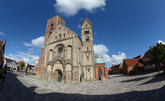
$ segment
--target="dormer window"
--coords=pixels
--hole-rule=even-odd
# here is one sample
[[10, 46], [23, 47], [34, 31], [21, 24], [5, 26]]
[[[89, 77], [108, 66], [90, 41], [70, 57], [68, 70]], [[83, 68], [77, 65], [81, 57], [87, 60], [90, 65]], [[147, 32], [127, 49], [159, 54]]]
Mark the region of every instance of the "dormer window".
[[89, 34], [89, 30], [83, 32], [86, 34]]

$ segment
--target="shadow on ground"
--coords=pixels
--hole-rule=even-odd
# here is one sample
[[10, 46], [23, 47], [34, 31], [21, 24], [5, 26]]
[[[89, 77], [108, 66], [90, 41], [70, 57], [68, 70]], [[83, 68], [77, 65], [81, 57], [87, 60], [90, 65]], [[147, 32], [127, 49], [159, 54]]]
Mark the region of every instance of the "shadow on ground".
[[20, 75], [11, 74], [13, 73], [8, 73], [8, 79], [5, 85], [0, 85], [0, 101], [165, 101], [165, 95], [164, 97], [165, 91], [165, 86], [161, 87], [160, 89], [156, 89], [147, 91], [134, 91], [125, 93], [108, 95], [90, 95], [76, 94], [58, 93], [58, 92], [42, 94], [38, 94], [35, 92], [34, 91], [36, 87], [31, 87], [29, 88], [22, 84], [16, 77]]
[[128, 82], [133, 82], [140, 81], [151, 77], [153, 78], [139, 85], [143, 85], [153, 83], [160, 82], [165, 80], [165, 74], [163, 73], [161, 74], [159, 74], [151, 76], [140, 77], [128, 80], [119, 81], [123, 83]]
[[165, 74], [163, 73], [161, 74], [159, 74], [153, 77], [152, 79], [141, 84], [142, 85], [153, 83], [160, 82], [165, 80]]

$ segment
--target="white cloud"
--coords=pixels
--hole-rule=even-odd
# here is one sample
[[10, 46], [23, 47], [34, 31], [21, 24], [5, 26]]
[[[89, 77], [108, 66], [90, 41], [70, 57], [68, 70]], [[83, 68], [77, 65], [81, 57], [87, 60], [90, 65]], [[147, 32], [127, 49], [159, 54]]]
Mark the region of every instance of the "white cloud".
[[160, 43], [165, 44], [165, 42], [161, 40], [158, 40], [157, 43]]
[[57, 11], [64, 14], [68, 16], [72, 16], [76, 14], [81, 10], [83, 9], [88, 11], [91, 12], [95, 12], [93, 11], [99, 8], [104, 9], [104, 8], [106, 4], [106, 0], [56, 0], [56, 4], [54, 6]]
[[25, 46], [31, 46], [41, 48], [44, 46], [44, 36], [41, 36], [35, 39], [32, 39], [31, 43], [23, 42]]
[[4, 33], [0, 31], [0, 35], [6, 35]]
[[100, 57], [104, 58], [105, 62], [108, 63], [115, 64], [119, 64], [124, 60], [122, 59], [126, 59], [126, 54], [122, 52], [120, 52], [116, 55], [109, 56], [108, 54], [109, 50], [106, 46], [102, 44], [97, 44], [99, 45], [94, 45], [94, 52], [96, 57]]
[[29, 64], [36, 65], [38, 62], [39, 56], [33, 55], [28, 53], [20, 52], [18, 54], [12, 55], [14, 54], [10, 54], [6, 57], [17, 61], [24, 61], [24, 62]]

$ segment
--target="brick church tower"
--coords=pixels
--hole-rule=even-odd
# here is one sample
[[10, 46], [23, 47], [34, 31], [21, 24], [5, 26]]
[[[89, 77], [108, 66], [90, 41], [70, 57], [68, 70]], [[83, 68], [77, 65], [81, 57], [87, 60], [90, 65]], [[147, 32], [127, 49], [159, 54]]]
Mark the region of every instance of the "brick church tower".
[[[45, 45], [48, 40], [50, 36], [57, 27], [59, 24], [65, 25], [65, 21], [58, 15], [53, 17], [49, 19], [48, 18], [47, 24], [45, 36], [45, 40], [44, 43]], [[43, 67], [44, 59], [45, 48], [42, 48], [41, 51], [40, 55], [40, 59], [38, 61], [37, 69], [38, 67], [37, 71], [37, 75], [38, 73], [40, 75], [42, 71], [41, 68]]]

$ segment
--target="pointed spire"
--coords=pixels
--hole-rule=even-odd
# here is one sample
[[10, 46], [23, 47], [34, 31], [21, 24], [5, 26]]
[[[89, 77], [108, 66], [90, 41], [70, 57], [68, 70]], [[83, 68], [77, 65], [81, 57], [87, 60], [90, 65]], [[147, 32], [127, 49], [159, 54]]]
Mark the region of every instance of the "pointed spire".
[[86, 21], [92, 26], [92, 24], [90, 20], [86, 17], [85, 20]]
[[82, 27], [86, 21], [91, 27], [92, 25], [92, 24], [90, 20], [86, 17], [84, 21], [81, 26]]

